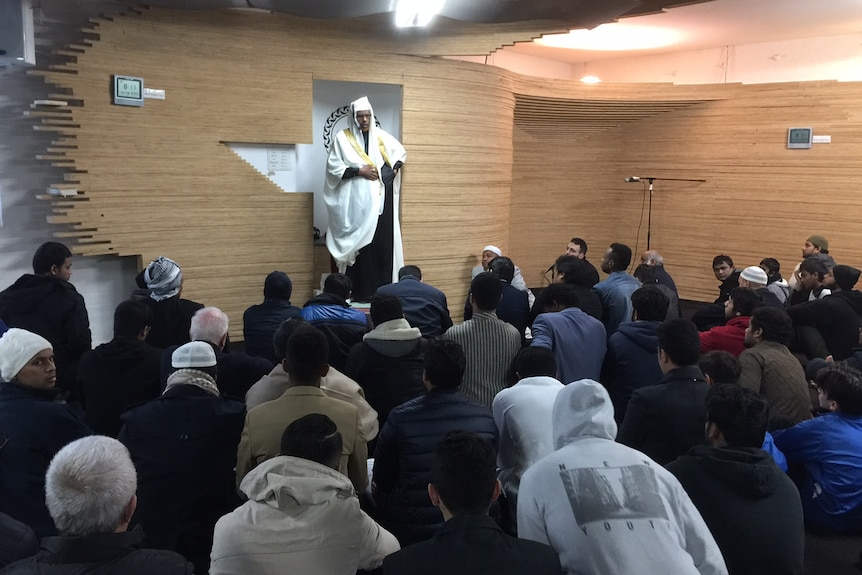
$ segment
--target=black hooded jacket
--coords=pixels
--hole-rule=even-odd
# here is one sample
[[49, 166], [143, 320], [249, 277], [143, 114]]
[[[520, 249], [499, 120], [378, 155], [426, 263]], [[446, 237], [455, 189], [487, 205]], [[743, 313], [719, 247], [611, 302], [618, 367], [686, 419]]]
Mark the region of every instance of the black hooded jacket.
[[52, 344], [57, 370], [57, 387], [74, 393], [76, 380], [76, 372], [79, 359], [84, 352], [90, 350], [92, 342], [88, 316], [83, 298], [71, 283], [53, 276], [25, 274], [0, 294], [0, 318], [10, 327], [22, 328], [42, 336]]
[[714, 447], [699, 445], [666, 466], [678, 479], [700, 512], [722, 552], [731, 575], [770, 573], [771, 574], [802, 574], [804, 543], [803, 511], [798, 491], [790, 478], [782, 472], [768, 453], [758, 448], [746, 447]]
[[136, 338], [116, 337], [111, 341], [85, 353], [81, 358], [78, 370], [78, 384], [86, 414], [86, 422], [96, 433], [113, 437], [118, 435], [121, 427], [120, 416], [127, 407], [158, 397], [161, 392], [160, 377], [160, 366], [162, 350]]
[[851, 356], [854, 348], [858, 345], [860, 321], [862, 323], [862, 292], [855, 290], [848, 291], [838, 291], [821, 299], [794, 305], [789, 308], [788, 312], [795, 326], [813, 325], [819, 330], [830, 353], [836, 361], [843, 360]]

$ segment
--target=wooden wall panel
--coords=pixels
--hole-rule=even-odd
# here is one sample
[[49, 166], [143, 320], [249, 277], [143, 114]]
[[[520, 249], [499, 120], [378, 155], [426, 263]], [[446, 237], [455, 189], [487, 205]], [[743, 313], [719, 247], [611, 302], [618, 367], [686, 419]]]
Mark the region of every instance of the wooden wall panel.
[[[287, 271], [294, 280], [296, 302], [301, 304], [318, 284], [311, 232], [311, 194], [285, 194], [228, 149], [222, 142], [311, 143], [312, 79], [390, 83], [404, 86], [402, 139], [409, 153], [401, 196], [405, 259], [424, 268], [425, 279], [462, 301], [479, 249], [488, 242], [508, 245], [514, 99], [509, 80], [493, 68], [467, 63], [358, 51], [358, 35], [339, 24], [304, 20], [280, 15], [152, 10], [93, 21], [93, 42], [66, 51], [75, 55], [66, 66], [40, 73], [75, 105], [46, 119], [42, 127], [58, 133], [53, 152], [45, 158], [67, 168], [65, 185], [80, 190], [77, 198], [54, 200], [52, 222], [63, 225], [57, 235], [76, 240], [76, 253], [140, 255], [144, 263], [162, 253], [178, 260], [185, 270], [187, 297], [223, 308], [233, 320], [232, 334], [239, 339], [242, 310], [259, 300], [264, 276], [275, 268]], [[166, 89], [166, 101], [148, 100], [142, 109], [111, 106], [109, 85], [111, 73], [145, 76], [148, 87]]]
[[[862, 267], [862, 252], [857, 223], [862, 217], [862, 203], [851, 175], [862, 166], [862, 114], [858, 113], [862, 86], [851, 83], [816, 82], [749, 86], [702, 87], [610, 86], [605, 90], [638, 100], [648, 94], [713, 100], [624, 125], [574, 142], [544, 139], [517, 129], [514, 138], [513, 198], [511, 216], [513, 253], [531, 284], [536, 281], [573, 234], [585, 237], [590, 245], [590, 258], [597, 263], [610, 241], [621, 241], [642, 252], [646, 243], [647, 216], [642, 185], [622, 182], [629, 175], [705, 179], [706, 183], [655, 181], [651, 245], [665, 256], [667, 269], [674, 276], [682, 297], [707, 301], [714, 299], [717, 283], [711, 272], [711, 258], [718, 253], [730, 253], [738, 267], [755, 265], [764, 257], [778, 257], [785, 276], [799, 260], [802, 243], [809, 234], [820, 233], [829, 238], [835, 260]], [[815, 144], [812, 150], [786, 150], [786, 129], [792, 126], [813, 126], [816, 134], [831, 134], [832, 144]], [[578, 90], [566, 88], [558, 93], [570, 96]], [[535, 194], [538, 180], [545, 194]]]

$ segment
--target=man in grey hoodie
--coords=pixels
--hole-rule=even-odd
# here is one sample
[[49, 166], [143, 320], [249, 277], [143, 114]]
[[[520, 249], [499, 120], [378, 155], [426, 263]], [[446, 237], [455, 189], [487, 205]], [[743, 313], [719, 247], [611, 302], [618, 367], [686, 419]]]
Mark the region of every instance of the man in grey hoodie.
[[565, 573], [592, 573], [597, 575], [623, 573], [726, 574], [727, 570], [718, 547], [699, 513], [677, 480], [669, 472], [642, 453], [614, 441], [617, 429], [609, 396], [603, 385], [591, 380], [580, 380], [567, 385], [558, 393], [553, 410], [554, 452], [536, 463], [525, 472], [520, 485], [517, 516], [519, 537], [551, 545], [558, 553]]

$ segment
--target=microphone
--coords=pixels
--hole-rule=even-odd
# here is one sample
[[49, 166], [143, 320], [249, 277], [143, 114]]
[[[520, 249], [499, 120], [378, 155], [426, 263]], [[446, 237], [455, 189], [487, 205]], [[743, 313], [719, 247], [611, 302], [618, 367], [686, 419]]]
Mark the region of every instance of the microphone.
[[630, 183], [636, 182], [640, 182], [641, 178], [636, 176], [632, 176], [624, 179], [625, 182]]

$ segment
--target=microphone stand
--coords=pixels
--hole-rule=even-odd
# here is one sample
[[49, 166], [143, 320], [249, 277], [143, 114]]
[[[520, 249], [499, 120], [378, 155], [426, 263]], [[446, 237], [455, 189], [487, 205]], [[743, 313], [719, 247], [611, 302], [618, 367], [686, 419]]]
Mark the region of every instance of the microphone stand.
[[696, 182], [705, 183], [706, 179], [693, 179], [671, 178], [643, 177], [640, 177], [639, 180], [648, 180], [649, 203], [648, 208], [647, 251], [650, 251], [651, 233], [651, 223], [652, 201], [654, 189], [654, 181], [673, 181]]

